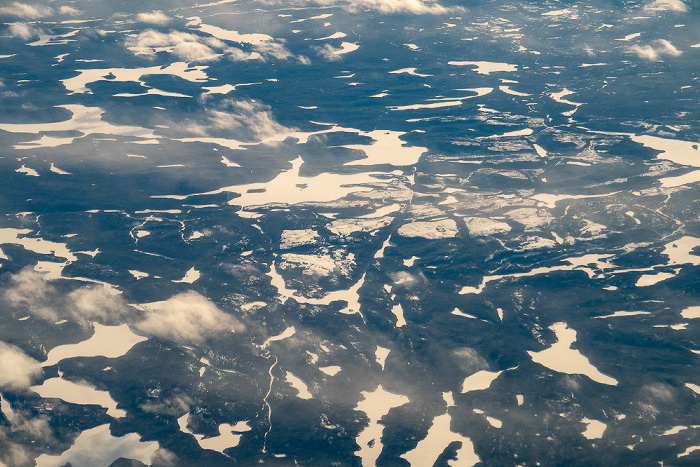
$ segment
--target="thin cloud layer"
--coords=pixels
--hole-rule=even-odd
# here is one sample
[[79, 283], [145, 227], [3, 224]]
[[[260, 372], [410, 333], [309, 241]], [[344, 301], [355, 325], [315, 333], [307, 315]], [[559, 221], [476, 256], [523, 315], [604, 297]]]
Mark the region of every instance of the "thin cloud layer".
[[194, 291], [179, 294], [165, 301], [142, 305], [146, 312], [145, 318], [135, 325], [140, 331], [164, 339], [179, 343], [199, 343], [208, 338], [223, 333], [234, 331], [241, 331], [245, 328], [236, 319], [220, 310], [216, 305], [205, 297]]
[[11, 4], [12, 5], [0, 7], [0, 15], [14, 16], [29, 19], [38, 19], [52, 15], [54, 11], [51, 7], [40, 5], [31, 5], [18, 2], [15, 2]]
[[629, 48], [628, 51], [635, 54], [641, 58], [653, 61], [660, 61], [665, 56], [669, 56], [676, 57], [682, 54], [672, 43], [664, 39], [660, 39], [653, 42], [653, 45], [644, 45], [646, 46], [635, 45]]
[[13, 345], [0, 341], [0, 388], [9, 389], [21, 389], [29, 387], [32, 383], [32, 379], [42, 372], [38, 362], [24, 353], [21, 349]]

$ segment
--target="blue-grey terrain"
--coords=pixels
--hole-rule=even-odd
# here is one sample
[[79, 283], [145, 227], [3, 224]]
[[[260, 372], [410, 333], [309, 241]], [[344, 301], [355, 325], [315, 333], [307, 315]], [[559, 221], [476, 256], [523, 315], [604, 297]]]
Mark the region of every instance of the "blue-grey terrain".
[[473, 0], [53, 0], [44, 2], [0, 0], [0, 466], [487, 466], [700, 465], [700, 82], [700, 3], [695, 0]]

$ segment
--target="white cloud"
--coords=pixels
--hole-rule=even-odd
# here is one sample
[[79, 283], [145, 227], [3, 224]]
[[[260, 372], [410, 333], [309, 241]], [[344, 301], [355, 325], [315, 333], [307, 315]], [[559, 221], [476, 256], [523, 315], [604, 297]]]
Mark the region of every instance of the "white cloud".
[[630, 53], [634, 53], [641, 58], [654, 61], [659, 61], [664, 56], [672, 56], [674, 57], [679, 56], [683, 53], [677, 49], [672, 43], [664, 39], [660, 39], [653, 42], [652, 45], [647, 45], [643, 46], [635, 45], [627, 49]]
[[291, 52], [282, 44], [278, 42], [270, 41], [264, 41], [253, 44], [253, 48], [264, 57], [270, 57], [276, 59], [286, 59], [292, 56]]
[[0, 458], [7, 466], [27, 467], [34, 466], [33, 457], [24, 446], [10, 442], [3, 446], [3, 452], [0, 453]]
[[17, 347], [0, 341], [0, 388], [20, 389], [29, 387], [34, 377], [41, 373], [39, 362], [30, 357]]
[[455, 360], [465, 373], [473, 374], [481, 370], [487, 370], [489, 366], [486, 360], [482, 357], [473, 348], [465, 347], [454, 351]]
[[[9, 419], [9, 426], [0, 426], [0, 466], [25, 467], [35, 467], [34, 457], [36, 456], [34, 449], [29, 446], [45, 446], [55, 444], [56, 440], [52, 429], [46, 416], [33, 414], [29, 411], [19, 410], [15, 406]], [[17, 443], [10, 440], [20, 441]]]
[[175, 454], [168, 450], [164, 448], [159, 448], [151, 457], [151, 466], [163, 466], [176, 465], [179, 463]]
[[66, 307], [72, 317], [78, 321], [109, 323], [121, 323], [128, 314], [129, 310], [122, 298], [115, 289], [108, 288], [100, 285], [82, 287], [68, 294], [66, 298]]
[[57, 289], [51, 282], [46, 280], [46, 275], [28, 267], [10, 276], [7, 285], [2, 294], [5, 303], [41, 319], [54, 322], [60, 318], [71, 318], [79, 322], [120, 323], [132, 312], [115, 290], [99, 285], [83, 286], [67, 294]]
[[171, 398], [167, 398], [162, 400], [145, 402], [139, 406], [141, 410], [147, 413], [155, 413], [163, 415], [176, 416], [180, 416], [188, 412], [192, 403], [192, 401], [190, 397], [186, 395], [176, 395]]
[[217, 60], [220, 56], [220, 54], [216, 54], [213, 49], [206, 45], [198, 42], [182, 42], [173, 47], [173, 54], [179, 58], [189, 62], [200, 61], [210, 61]]
[[[324, 6], [338, 6], [350, 11], [355, 11], [361, 9], [367, 9], [376, 10], [383, 13], [400, 13], [423, 14], [441, 14], [464, 11], [463, 7], [445, 7], [434, 0], [305, 0], [294, 2], [297, 3], [311, 3]], [[276, 0], [262, 0], [266, 3], [281, 3]]]
[[247, 34], [225, 29], [208, 24], [202, 24], [200, 17], [192, 17], [187, 24], [188, 27], [209, 35], [210, 38], [216, 38], [224, 41], [228, 41], [252, 48], [253, 53], [246, 53], [239, 49], [231, 48], [226, 49], [226, 53], [230, 53], [232, 59], [236, 60], [265, 59], [269, 58], [280, 59], [286, 59], [292, 57], [291, 53], [284, 45], [284, 41], [276, 39], [266, 34], [258, 33], [253, 33]]
[[[165, 301], [147, 304], [137, 307], [144, 312], [143, 314], [126, 304], [120, 294], [114, 289], [98, 285], [83, 286], [68, 293], [55, 287], [52, 281], [47, 281], [45, 275], [27, 267], [18, 273], [10, 275], [0, 297], [7, 306], [19, 309], [41, 319], [52, 321], [66, 317], [82, 322], [120, 323], [137, 321], [135, 327], [149, 334], [179, 342], [199, 342], [205, 338], [221, 332], [239, 331], [245, 329], [236, 319], [220, 310], [215, 304], [203, 296], [195, 292], [182, 293]], [[18, 348], [13, 354], [11, 347], [0, 347], [0, 387], [4, 376], [10, 378], [12, 374], [11, 368], [17, 367], [17, 371], [28, 371], [31, 365], [23, 364], [19, 355], [23, 355]], [[7, 353], [7, 358], [3, 357], [3, 352]], [[35, 361], [25, 356], [30, 362]], [[8, 365], [7, 372], [3, 365]]]
[[239, 126], [244, 126], [256, 138], [264, 138], [272, 135], [289, 131], [289, 129], [276, 122], [271, 112], [269, 107], [256, 101], [242, 101], [226, 100], [222, 103], [234, 112], [224, 111], [212, 112], [212, 121], [215, 128], [227, 130], [235, 128]]
[[632, 53], [634, 53], [641, 58], [652, 60], [658, 60], [658, 54], [654, 48], [649, 45], [643, 46], [635, 45], [627, 49]]
[[141, 13], [137, 15], [137, 21], [153, 24], [162, 25], [167, 24], [172, 19], [166, 15], [161, 11], [155, 10], [149, 13]]
[[128, 49], [138, 55], [154, 56], [157, 52], [165, 51], [187, 61], [208, 61], [217, 60], [224, 56], [235, 61], [272, 58], [277, 59], [286, 59], [292, 56], [291, 52], [282, 44], [274, 41], [259, 41], [248, 45], [255, 51], [249, 52], [230, 46], [220, 39], [211, 35], [202, 35], [172, 30], [168, 33], [164, 33], [150, 29], [127, 38], [125, 43]]
[[442, 14], [456, 10], [444, 7], [435, 1], [411, 0], [351, 0], [343, 3], [349, 3], [351, 7], [366, 8], [375, 9], [384, 13], [402, 13], [425, 14]]
[[83, 12], [79, 10], [69, 6], [60, 6], [59, 12], [60, 14], [72, 16], [77, 16], [79, 15]]
[[653, 0], [652, 2], [644, 6], [644, 10], [651, 11], [664, 11], [685, 12], [688, 10], [687, 6], [680, 0]]
[[59, 295], [58, 291], [45, 280], [44, 274], [35, 271], [31, 268], [27, 267], [10, 277], [8, 286], [3, 292], [4, 301], [11, 306], [21, 308], [27, 311], [33, 315], [46, 320], [57, 320], [58, 316], [55, 307], [51, 306], [54, 297]]
[[179, 43], [188, 41], [197, 42], [198, 38], [192, 34], [182, 33], [175, 31], [168, 33], [162, 33], [153, 29], [149, 29], [140, 33], [137, 35], [128, 37], [125, 42], [126, 46], [136, 54], [153, 54], [155, 49], [173, 47]]
[[[211, 37], [176, 31], [172, 31], [168, 33], [163, 33], [153, 30], [148, 30], [137, 34], [139, 35], [129, 37], [126, 41], [126, 46], [137, 55], [153, 55], [157, 52], [162, 51], [166, 51], [188, 61], [207, 61], [216, 60], [228, 49], [224, 43], [218, 39]], [[218, 55], [214, 49], [219, 49]]]
[[240, 331], [244, 328], [236, 319], [220, 310], [216, 305], [203, 296], [193, 291], [179, 294], [165, 301], [142, 305], [146, 312], [145, 318], [140, 322], [136, 324], [137, 328], [146, 333], [165, 339], [180, 343], [198, 343], [211, 336], [233, 330]]
[[672, 387], [662, 382], [657, 383], [649, 384], [642, 387], [641, 392], [649, 398], [654, 399], [661, 402], [670, 403], [674, 401], [675, 397], [674, 392]]
[[[178, 122], [167, 122], [168, 132], [174, 136], [180, 136], [185, 135], [195, 137], [216, 137], [234, 139], [241, 141], [258, 141], [270, 136], [291, 131], [291, 129], [279, 124], [275, 119], [269, 106], [253, 100], [245, 100], [239, 101], [225, 98], [214, 107], [207, 108], [206, 113], [195, 119]], [[206, 95], [202, 97], [205, 105], [210, 96]]]
[[[0, 425], [0, 466], [30, 467], [35, 466], [33, 450], [26, 447], [34, 444], [44, 446], [57, 443], [48, 418], [44, 415], [37, 415], [10, 405], [9, 401], [3, 400], [10, 412], [3, 412], [9, 423]], [[20, 445], [10, 440], [20, 441]]]
[[227, 57], [234, 61], [240, 61], [256, 59], [261, 59], [262, 57], [257, 52], [249, 53], [237, 48], [233, 47], [228, 47], [225, 52]]
[[32, 438], [37, 440], [48, 441], [50, 442], [54, 440], [53, 431], [50, 425], [49, 425], [47, 417], [40, 415], [35, 417], [31, 412], [19, 411], [15, 411], [13, 415], [12, 425], [14, 430], [23, 432], [27, 434]]
[[40, 31], [36, 29], [31, 27], [27, 24], [22, 22], [17, 22], [13, 23], [8, 23], [9, 27], [11, 36], [15, 37], [19, 37], [25, 40], [30, 39], [39, 35]]
[[314, 47], [318, 54], [323, 58], [330, 61], [338, 61], [342, 59], [342, 56], [338, 52], [342, 51], [342, 49], [333, 47], [329, 43], [322, 46], [318, 46]]
[[406, 271], [400, 271], [395, 273], [391, 273], [390, 276], [394, 284], [401, 286], [406, 287], [412, 286], [418, 284], [423, 279], [419, 276], [415, 276], [410, 273]]
[[40, 5], [31, 5], [15, 2], [8, 6], [0, 7], [0, 15], [4, 15], [15, 16], [30, 19], [36, 19], [48, 16], [54, 13], [51, 7]]

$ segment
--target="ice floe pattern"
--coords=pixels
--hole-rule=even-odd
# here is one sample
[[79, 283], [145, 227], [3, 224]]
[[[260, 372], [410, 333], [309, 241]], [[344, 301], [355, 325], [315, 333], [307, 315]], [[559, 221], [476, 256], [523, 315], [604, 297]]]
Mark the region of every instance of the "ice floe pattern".
[[700, 266], [700, 230], [696, 203], [700, 169], [697, 69], [700, 43], [698, 11], [686, 1], [552, 3], [512, 1], [464, 5], [430, 0], [273, 2], [219, 0], [152, 5], [77, 1], [68, 5], [9, 2], [0, 7], [0, 161], [3, 213], [0, 237], [0, 465], [105, 465], [134, 462], [157, 466], [202, 465], [698, 465], [699, 301], [694, 279]]

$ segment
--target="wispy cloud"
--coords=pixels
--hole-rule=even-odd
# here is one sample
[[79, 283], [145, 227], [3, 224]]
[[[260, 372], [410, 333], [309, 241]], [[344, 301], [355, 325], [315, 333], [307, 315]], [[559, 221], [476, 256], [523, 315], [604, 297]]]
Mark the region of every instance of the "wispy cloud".
[[192, 42], [187, 41], [177, 44], [173, 49], [173, 55], [188, 62], [209, 61], [217, 60], [222, 55], [216, 53], [212, 48], [205, 44], [198, 42]]
[[54, 433], [47, 416], [34, 414], [27, 410], [23, 410], [15, 405], [9, 414], [4, 412], [7, 421], [0, 426], [0, 465], [23, 467], [34, 466], [35, 451], [29, 446], [44, 446], [56, 443]]
[[262, 59], [267, 59], [268, 57], [281, 60], [290, 58], [292, 55], [290, 51], [282, 44], [278, 42], [274, 41], [265, 41], [256, 43], [252, 46], [255, 51], [260, 55]]
[[653, 42], [652, 45], [643, 45], [645, 46], [635, 45], [628, 48], [628, 52], [636, 54], [638, 57], [653, 61], [660, 61], [663, 56], [670, 56], [674, 57], [679, 56], [682, 54], [672, 43], [664, 39], [660, 39]]
[[50, 306], [53, 298], [59, 296], [58, 291], [46, 281], [44, 275], [35, 271], [30, 268], [25, 268], [19, 272], [10, 276], [8, 286], [4, 290], [2, 296], [4, 302], [13, 307], [19, 308], [37, 317], [47, 320], [58, 320], [58, 314], [54, 306]]
[[141, 13], [137, 15], [137, 20], [141, 22], [153, 24], [162, 25], [169, 23], [172, 19], [161, 11], [155, 10], [149, 13]]
[[13, 345], [0, 341], [0, 388], [11, 389], [19, 389], [26, 388], [30, 386], [34, 377], [41, 373], [40, 367], [37, 361], [27, 355], [19, 348]]
[[664, 11], [685, 12], [689, 9], [684, 2], [680, 0], [654, 0], [643, 7], [645, 11]]
[[7, 305], [21, 310], [35, 317], [49, 321], [68, 318], [81, 322], [121, 323], [131, 312], [121, 296], [114, 290], [100, 285], [82, 286], [68, 293], [57, 289], [52, 281], [47, 281], [45, 274], [36, 271], [28, 267], [9, 277], [6, 288], [2, 291], [2, 299]]
[[10, 5], [0, 7], [0, 15], [13, 16], [30, 19], [38, 19], [51, 15], [54, 11], [51, 7], [40, 5], [31, 5], [18, 2], [15, 2]]
[[179, 394], [172, 397], [168, 398], [145, 402], [139, 406], [142, 411], [149, 413], [155, 413], [163, 415], [178, 416], [188, 412], [193, 402], [191, 398], [186, 395]]
[[212, 121], [216, 129], [230, 130], [242, 124], [255, 138], [263, 138], [290, 130], [279, 123], [273, 117], [270, 107], [255, 101], [246, 100], [246, 101], [225, 100], [223, 105], [232, 111], [216, 111], [212, 112]]
[[165, 301], [142, 305], [146, 312], [145, 319], [135, 324], [138, 329], [148, 334], [179, 343], [199, 343], [208, 338], [219, 334], [234, 331], [243, 331], [243, 326], [236, 319], [220, 310], [216, 305], [205, 297], [194, 291], [179, 294]]
[[287, 59], [293, 56], [291, 52], [280, 42], [273, 39], [250, 42], [245, 42], [246, 35], [241, 35], [236, 41], [249, 49], [247, 51], [229, 44], [217, 37], [206, 32], [193, 33], [174, 30], [164, 33], [150, 29], [131, 36], [125, 42], [127, 48], [138, 55], [153, 56], [157, 53], [165, 51], [187, 61], [212, 61], [225, 58], [235, 61], [249, 60], [254, 59], [265, 60], [269, 58], [276, 59]]
[[462, 368], [465, 373], [474, 373], [481, 370], [485, 370], [489, 368], [488, 362], [484, 358], [480, 356], [476, 350], [468, 347], [460, 348], [454, 351], [454, 357], [457, 364]]
[[148, 30], [126, 39], [126, 46], [137, 55], [153, 56], [160, 51], [165, 51], [171, 53], [177, 57], [187, 61], [210, 61], [219, 59], [227, 48], [223, 42], [215, 38], [177, 31], [172, 31], [168, 33], [163, 33], [153, 30]]
[[[132, 306], [126, 304], [121, 295], [113, 289], [99, 285], [81, 286], [68, 293], [55, 281], [46, 279], [45, 275], [27, 267], [18, 273], [10, 275], [0, 296], [5, 306], [47, 321], [54, 321], [61, 318], [68, 318], [84, 323], [99, 322], [105, 324], [116, 324], [127, 323], [147, 334], [180, 343], [198, 343], [209, 337], [222, 333], [244, 330], [244, 326], [235, 318], [219, 309], [215, 304], [197, 292], [192, 291], [178, 294], [164, 301]], [[0, 342], [0, 388], [4, 385], [14, 387], [27, 386], [34, 373], [31, 369], [36, 362], [17, 348]]]
[[288, 132], [292, 130], [277, 122], [269, 106], [254, 100], [241, 100], [225, 99], [213, 105], [209, 105], [209, 96], [203, 96], [203, 103], [208, 106], [206, 112], [188, 120], [167, 123], [169, 134], [182, 136], [183, 134], [194, 137], [214, 137], [234, 139], [241, 141], [258, 141], [273, 135]]
[[77, 289], [66, 296], [66, 305], [69, 309], [70, 314], [75, 320], [90, 322], [97, 321], [103, 323], [118, 323], [123, 322], [123, 319], [130, 314], [128, 307], [116, 290], [99, 285], [94, 286], [87, 286]]
[[151, 465], [157, 466], [162, 465], [162, 466], [173, 465], [177, 465], [181, 463], [178, 460], [176, 455], [172, 452], [164, 448], [159, 448], [151, 457]]
[[342, 60], [342, 55], [338, 53], [343, 49], [336, 48], [329, 44], [326, 44], [322, 46], [315, 46], [314, 48], [318, 54], [320, 56], [325, 59], [329, 61], [338, 61]]

